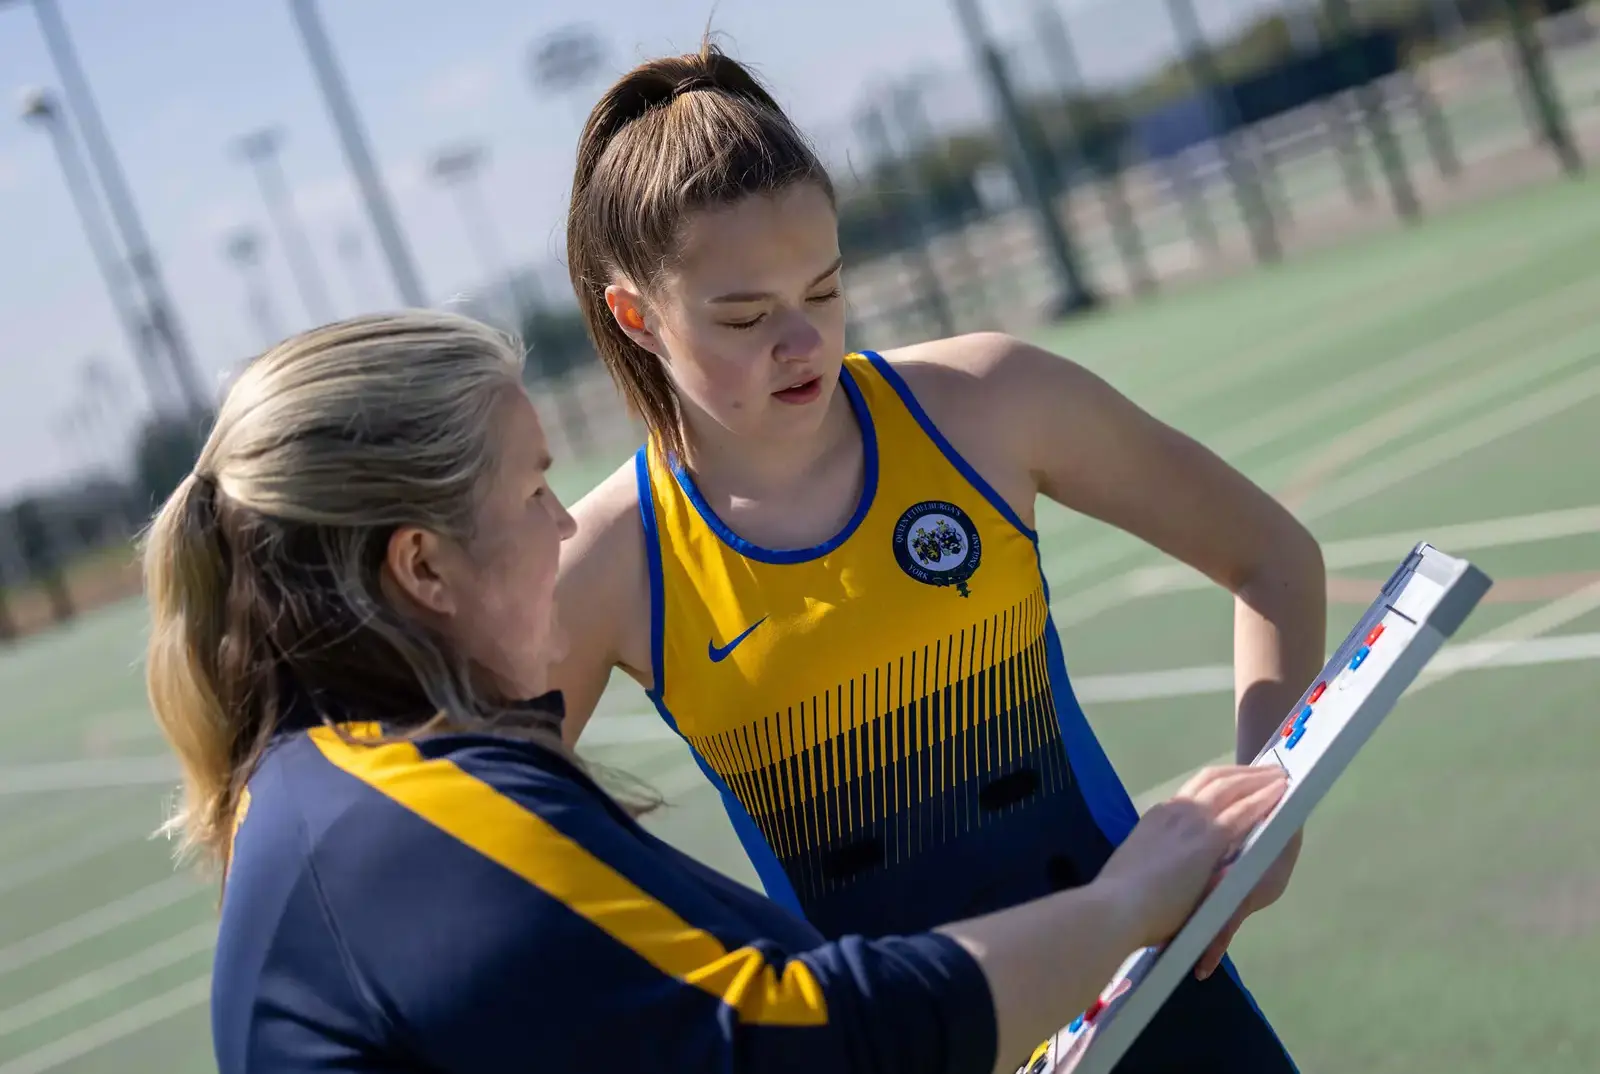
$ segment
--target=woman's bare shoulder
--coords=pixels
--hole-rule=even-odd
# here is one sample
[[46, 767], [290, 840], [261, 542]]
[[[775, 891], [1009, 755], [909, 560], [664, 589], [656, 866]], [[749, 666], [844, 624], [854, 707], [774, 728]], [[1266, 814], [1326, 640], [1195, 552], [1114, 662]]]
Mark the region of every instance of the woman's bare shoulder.
[[923, 342], [883, 352], [882, 357], [897, 373], [928, 418], [955, 449], [1008, 502], [1020, 518], [1031, 525], [1037, 487], [1028, 463], [1029, 424], [1023, 420], [1027, 398], [1041, 388], [1027, 343], [1000, 332], [979, 332]]
[[577, 532], [562, 546], [557, 594], [559, 615], [574, 651], [572, 655], [584, 663], [603, 662], [608, 666], [622, 665], [636, 675], [649, 672], [650, 593], [644, 527], [641, 519], [634, 463], [629, 460], [583, 496], [571, 508]]

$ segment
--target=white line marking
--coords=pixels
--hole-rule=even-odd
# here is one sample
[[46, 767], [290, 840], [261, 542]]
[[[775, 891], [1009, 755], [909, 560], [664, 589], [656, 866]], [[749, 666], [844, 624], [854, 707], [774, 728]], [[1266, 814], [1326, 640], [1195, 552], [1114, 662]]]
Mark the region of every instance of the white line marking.
[[[1489, 635], [1480, 640], [1451, 644], [1442, 649], [1412, 688], [1462, 671], [1586, 661], [1600, 659], [1600, 632], [1551, 637], [1499, 638]], [[1074, 694], [1083, 704], [1104, 704], [1232, 693], [1234, 689], [1233, 667], [1220, 664], [1135, 673], [1087, 676], [1074, 682]], [[649, 788], [669, 800], [708, 783], [698, 766], [691, 761], [668, 769], [661, 777], [644, 781]], [[612, 717], [613, 722], [630, 724], [633, 743], [676, 741], [676, 736], [654, 717]], [[1148, 793], [1169, 793], [1186, 779], [1189, 773]], [[1564, 609], [1556, 609], [1560, 618], [1549, 629], [1571, 620]], [[1600, 597], [1585, 605], [1579, 615], [1600, 604]], [[1563, 603], [1559, 601], [1541, 607], [1544, 612]], [[1532, 613], [1524, 619], [1539, 627], [1542, 620], [1531, 620]], [[1226, 763], [1227, 756], [1206, 763]]]
[[62, 845], [29, 861], [26, 867], [9, 871], [0, 878], [0, 896], [65, 870], [73, 868], [126, 845], [141, 833], [148, 834], [157, 827], [154, 818], [137, 833], [123, 816], [121, 823], [98, 829], [74, 843]]
[[87, 826], [99, 826], [114, 805], [101, 795], [82, 795], [65, 802], [58, 796], [49, 796], [6, 811], [8, 828], [0, 842], [0, 862], [38, 853], [41, 849], [60, 845], [63, 841], [81, 833]]
[[[1425, 537], [1437, 545], [1465, 552], [1565, 538], [1600, 532], [1600, 504], [1463, 523], [1416, 527], [1387, 534], [1328, 542], [1322, 549], [1329, 570], [1388, 562]], [[87, 760], [0, 767], [0, 795], [79, 789], [177, 783], [178, 767], [168, 756]], [[1096, 701], [1172, 697], [1214, 690], [1220, 671], [1209, 666], [1117, 675], [1085, 676], [1078, 684], [1080, 698]], [[1118, 604], [1133, 599], [1178, 591], [1207, 589], [1214, 583], [1185, 564], [1171, 563], [1128, 572], [1101, 596]], [[582, 735], [583, 746], [623, 746], [675, 742], [680, 739], [653, 714], [596, 717]], [[1068, 601], [1081, 617], [1089, 590]], [[1070, 612], [1057, 618], [1074, 623]]]
[[86, 725], [84, 734], [89, 743], [103, 747], [115, 746], [133, 742], [162, 741], [164, 736], [152, 713], [147, 706], [139, 706], [105, 713], [97, 717]]
[[628, 714], [593, 718], [583, 730], [580, 740], [583, 747], [596, 746], [631, 745], [639, 743], [681, 741], [656, 714]]
[[[1542, 650], [1533, 644], [1537, 637], [1600, 607], [1600, 582], [1565, 598], [1553, 602], [1507, 624], [1478, 641], [1460, 645], [1454, 666], [1434, 671], [1428, 682], [1437, 682], [1458, 670], [1536, 662], [1552, 659], [1587, 659], [1600, 654], [1600, 635], [1577, 635], [1552, 639]], [[40, 1074], [207, 1002], [210, 994], [209, 976], [204, 976], [124, 1010], [0, 1066], [0, 1074]], [[690, 763], [671, 770], [653, 784], [659, 793], [672, 797], [706, 783], [697, 766]], [[1141, 811], [1170, 795], [1191, 773], [1184, 774], [1139, 794], [1135, 802]], [[1446, 657], [1443, 651], [1429, 667], [1435, 669]], [[1229, 754], [1207, 763], [1227, 763]], [[1422, 688], [1422, 679], [1412, 689]]]
[[1074, 683], [1074, 693], [1080, 702], [1086, 704], [1151, 700], [1192, 696], [1234, 691], [1234, 671], [1231, 665], [1221, 664], [1143, 672], [1086, 676]]
[[[119, 1012], [0, 1065], [0, 1074], [43, 1074], [103, 1047], [207, 1003], [210, 997], [210, 978], [207, 974]], [[671, 770], [652, 785], [658, 793], [674, 798], [707, 783], [697, 766], [691, 763]], [[177, 941], [194, 934], [194, 942], [199, 949], [199, 933], [208, 932], [207, 946], [215, 939], [215, 924], [200, 927], [114, 965], [124, 966], [124, 974], [131, 972], [136, 959], [150, 965], [160, 959], [152, 953], [170, 944], [173, 955], [178, 948]], [[20, 1009], [39, 1003], [43, 996], [0, 1014], [0, 1020]], [[102, 970], [70, 982], [69, 987], [106, 972]], [[172, 958], [164, 964], [170, 965], [179, 959]], [[46, 996], [63, 991], [58, 988]], [[10, 1030], [0, 1029], [0, 1035]]]
[[[1263, 332], [1254, 342], [1221, 356], [1216, 366], [1208, 366], [1205, 376], [1193, 376], [1194, 356], [1185, 355], [1186, 370], [1151, 385], [1151, 398], [1161, 411], [1177, 411], [1236, 390], [1236, 384], [1262, 376], [1274, 367], [1303, 361], [1306, 354], [1326, 347], [1329, 336], [1326, 323], [1319, 317], [1303, 315], [1274, 332]], [[1405, 286], [1394, 286], [1374, 294], [1364, 294], [1363, 311], [1366, 320], [1379, 325], [1415, 312], [1417, 297]], [[1432, 289], [1438, 293], [1454, 294], [1506, 274], [1506, 265], [1495, 267], [1481, 266], [1455, 276], [1449, 287]], [[1531, 257], [1518, 259], [1526, 266], [1531, 264]], [[1163, 389], [1170, 389], [1172, 394], [1162, 397]]]
[[175, 759], [169, 756], [87, 759], [0, 767], [0, 795], [38, 793], [42, 791], [93, 790], [145, 785], [156, 783], [176, 784], [181, 776]]
[[[1582, 616], [1600, 604], [1600, 584], [1550, 604], [1506, 625], [1480, 642], [1463, 644], [1454, 666], [1441, 666], [1445, 653], [1436, 659], [1432, 677], [1418, 682], [1414, 689], [1439, 681], [1456, 671], [1471, 668], [1542, 662], [1555, 659], [1592, 659], [1593, 651], [1600, 648], [1593, 640], [1596, 635], [1582, 635], [1550, 641], [1564, 644], [1565, 648], [1534, 649], [1529, 643], [1539, 635]], [[0, 1066], [0, 1074], [39, 1074], [206, 1002], [209, 997], [209, 975], [188, 982], [6, 1063]], [[101, 767], [96, 774], [125, 780], [135, 776], [144, 781], [159, 775], [159, 781], [166, 782], [172, 778], [170, 770], [157, 772], [149, 759], [138, 759], [131, 766], [125, 762], [115, 767]], [[665, 784], [686, 790], [704, 781], [697, 766], [691, 764], [669, 771], [659, 783], [662, 793], [670, 793]], [[104, 851], [84, 842], [69, 854], [57, 854], [52, 867], [41, 872], [36, 868], [35, 875], [46, 875], [65, 862], [75, 863]], [[1168, 794], [1187, 777], [1186, 773], [1175, 780], [1151, 789], [1139, 797], [1145, 805]], [[97, 973], [104, 974], [119, 965], [126, 974], [139, 958], [148, 963], [162, 946], [158, 946]], [[88, 778], [92, 770], [79, 768], [70, 772], [58, 769], [56, 775], [81, 780]], [[1346, 490], [1347, 503], [1372, 493], [1358, 485]], [[76, 982], [0, 1014], [2, 1018], [63, 990]], [[1408, 473], [1396, 478], [1385, 475], [1376, 487], [1382, 488], [1415, 474]], [[1527, 424], [1567, 407], [1559, 406], [1553, 410], [1539, 413], [1523, 422]], [[634, 741], [632, 728], [614, 738], [617, 742]], [[670, 732], [651, 719], [652, 731], [659, 731], [670, 737]], [[24, 941], [0, 953], [11, 954], [30, 941]], [[95, 911], [57, 929], [90, 919]], [[1530, 397], [1522, 409], [1523, 414], [1534, 408], [1526, 406], [1539, 397]], [[21, 886], [14, 876], [6, 879], [10, 887]], [[206, 926], [207, 945], [214, 934], [210, 926]], [[1439, 464], [1422, 461], [1422, 470]], [[1507, 420], [1503, 418], [1491, 428], [1502, 428]], [[1485, 326], [1481, 323], [1473, 327], [1480, 335]], [[103, 914], [117, 904], [111, 904], [98, 911]], [[1232, 755], [1223, 755], [1216, 763], [1224, 762]], [[58, 933], [54, 929], [34, 939]], [[1089, 677], [1083, 685], [1088, 686], [1096, 677]], [[1212, 675], [1216, 669], [1198, 669]], [[1419, 466], [1419, 459], [1413, 458], [1411, 466]], [[1231, 689], [1231, 672], [1229, 668], [1229, 682], [1225, 688]], [[1278, 437], [1272, 436], [1264, 442], [1269, 444]], [[1173, 672], [1155, 673], [1171, 677]], [[81, 982], [95, 974], [76, 979]], [[1458, 439], [1463, 430], [1455, 430]], [[1104, 683], [1109, 677], [1097, 677]], [[1081, 695], [1090, 692], [1080, 688]], [[1431, 441], [1417, 447], [1427, 447]]]
[[0, 1011], [0, 1038], [132, 984], [146, 977], [211, 949], [215, 944], [217, 925], [208, 922], [185, 931], [114, 962], [99, 967], [12, 1007]]
[[149, 885], [0, 949], [0, 978], [77, 945], [154, 914], [209, 890], [187, 876], [174, 876]]
[[[1600, 580], [1537, 608], [1483, 635], [1474, 645], [1475, 658], [1436, 670], [1430, 667], [1424, 670], [1422, 677], [1432, 681], [1449, 677], [1460, 671], [1488, 666], [1495, 661], [1524, 665], [1541, 661], [1516, 659], [1518, 654], [1527, 653], [1533, 648], [1535, 641], [1555, 630], [1600, 608]], [[1572, 635], [1548, 640], [1555, 642], [1570, 640], [1576, 647], [1585, 644], [1576, 640], [1592, 635]]]
[[[1539, 638], [1518, 642], [1483, 640], [1453, 644], [1443, 648], [1419, 678], [1424, 679], [1463, 670], [1542, 665], [1600, 659], [1600, 632]], [[1234, 692], [1233, 666], [1219, 664], [1139, 673], [1087, 676], [1074, 692], [1083, 703], [1106, 703], [1149, 700]]]
[[1600, 368], [1575, 375], [1457, 427], [1383, 458], [1380, 464], [1323, 486], [1301, 512], [1304, 518], [1321, 517], [1451, 461], [1471, 451], [1557, 415], [1600, 394]]
[[660, 795], [669, 800], [678, 797], [699, 786], [713, 787], [698, 765], [692, 762], [668, 771], [661, 779], [652, 785]]
[[1323, 552], [1327, 566], [1337, 569], [1383, 562], [1397, 557], [1396, 548], [1406, 551], [1417, 541], [1424, 538], [1437, 542], [1439, 546], [1474, 551], [1584, 535], [1600, 531], [1600, 505], [1533, 513], [1475, 522], [1422, 527], [1377, 537], [1348, 539], [1327, 544]]
[[1319, 389], [1314, 396], [1294, 405], [1274, 408], [1256, 419], [1220, 433], [1211, 444], [1213, 450], [1228, 457], [1266, 448], [1305, 430], [1313, 423], [1344, 408], [1373, 398], [1375, 376], [1381, 376], [1381, 390], [1387, 394], [1418, 381], [1432, 380], [1444, 371], [1476, 356], [1510, 350], [1526, 355], [1530, 339], [1536, 340], [1534, 350], [1541, 351], [1558, 346], [1573, 329], [1548, 335], [1552, 322], [1563, 323], [1565, 315], [1580, 318], [1579, 328], [1589, 322], [1600, 287], [1594, 279], [1584, 279], [1548, 293], [1482, 321], [1470, 323], [1384, 363], [1380, 373], [1361, 373]]
[[[1538, 346], [1523, 350], [1514, 363], [1499, 362], [1452, 379], [1448, 384], [1416, 394], [1404, 402], [1373, 414], [1310, 451], [1284, 484], [1283, 495], [1293, 503], [1325, 484], [1328, 477], [1343, 472], [1366, 458], [1382, 458], [1388, 444], [1448, 419], [1453, 412], [1474, 407], [1482, 400], [1502, 400], [1572, 366], [1591, 364], [1600, 345], [1591, 308], [1583, 310], [1575, 322]], [[1384, 384], [1384, 392], [1392, 399], [1395, 385]]]
[[[1136, 672], [1087, 675], [1074, 679], [1073, 692], [1079, 701], [1088, 705], [1185, 697], [1232, 692], [1235, 688], [1232, 665], [1215, 664]], [[1420, 677], [1424, 679], [1449, 671], [1539, 665], [1600, 659], [1600, 632], [1539, 638], [1514, 642], [1487, 640], [1453, 643], [1443, 648]], [[607, 745], [625, 744], [638, 745], [676, 743], [680, 740], [664, 723], [650, 715], [608, 717], [585, 730], [582, 744], [589, 745], [591, 732], [605, 726], [607, 733], [595, 741]], [[660, 784], [651, 784], [660, 793], [667, 793]], [[679, 770], [668, 771], [668, 778]]]
[[0, 1074], [42, 1074], [131, 1035], [206, 1003], [210, 996], [210, 977], [206, 974], [123, 1010], [0, 1065]]
[[[1323, 545], [1324, 563], [1330, 571], [1397, 561], [1419, 541], [1425, 539], [1436, 546], [1466, 552], [1600, 533], [1600, 506], [1586, 506], [1466, 523], [1416, 527], [1383, 535], [1328, 542]], [[1215, 583], [1184, 563], [1170, 563], [1127, 572], [1123, 600], [1183, 590], [1200, 590], [1212, 587]]]
[[[1507, 654], [1527, 647], [1536, 639], [1600, 607], [1600, 581], [1541, 606], [1486, 633], [1474, 643], [1476, 659], [1463, 660], [1455, 667], [1433, 668], [1445, 654], [1443, 650], [1407, 691], [1407, 695], [1447, 679], [1461, 671], [1489, 666], [1492, 660], [1507, 659]], [[1172, 794], [1200, 767], [1231, 763], [1235, 756], [1230, 751], [1147, 790], [1135, 798], [1135, 806], [1141, 812]]]
[[[1444, 370], [1490, 350], [1511, 350], [1526, 355], [1529, 338], [1541, 339], [1536, 351], [1556, 346], [1566, 335], [1547, 336], [1551, 322], [1572, 314], [1585, 315], [1594, 308], [1596, 284], [1594, 280], [1582, 280], [1425, 343], [1386, 362], [1382, 371], [1384, 390], [1391, 392], [1412, 382], [1434, 377]], [[1289, 406], [1276, 407], [1255, 419], [1201, 438], [1212, 451], [1238, 465], [1241, 456], [1272, 447], [1293, 435], [1302, 435], [1324, 418], [1372, 396], [1372, 374], [1362, 374], [1325, 386], [1314, 395]], [[1148, 547], [1115, 530], [1075, 548], [1070, 559], [1052, 572], [1052, 585], [1061, 589], [1068, 582], [1148, 552]], [[1089, 520], [1075, 513], [1051, 511], [1039, 526], [1040, 540], [1054, 539]], [[1092, 584], [1084, 593], [1100, 587]]]
[[[1373, 463], [1321, 487], [1307, 504], [1297, 512], [1304, 521], [1315, 519], [1370, 497], [1504, 437], [1521, 431], [1600, 394], [1600, 369], [1590, 369], [1425, 440], [1376, 459]], [[1054, 617], [1059, 629], [1080, 625], [1136, 597], [1163, 591], [1160, 582], [1152, 582], [1151, 573], [1175, 566], [1169, 563], [1155, 567], [1137, 568], [1090, 586], [1060, 601]], [[1139, 545], [1129, 553], [1147, 550]], [[1158, 580], [1168, 576], [1157, 573]]]

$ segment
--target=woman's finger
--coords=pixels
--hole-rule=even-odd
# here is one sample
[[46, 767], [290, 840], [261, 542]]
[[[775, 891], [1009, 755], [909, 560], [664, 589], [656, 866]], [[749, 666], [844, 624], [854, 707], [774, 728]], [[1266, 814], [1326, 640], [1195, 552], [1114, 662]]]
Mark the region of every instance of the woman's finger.
[[1241, 801], [1249, 799], [1262, 789], [1280, 785], [1285, 778], [1281, 769], [1276, 767], [1252, 766], [1249, 770], [1237, 772], [1207, 785], [1197, 794], [1196, 801], [1217, 817]]
[[1217, 813], [1218, 825], [1234, 840], [1240, 839], [1275, 807], [1287, 788], [1287, 775], [1280, 769], [1273, 768], [1264, 770], [1270, 775], [1269, 779], [1258, 781], [1248, 788], [1248, 793], [1239, 795]]

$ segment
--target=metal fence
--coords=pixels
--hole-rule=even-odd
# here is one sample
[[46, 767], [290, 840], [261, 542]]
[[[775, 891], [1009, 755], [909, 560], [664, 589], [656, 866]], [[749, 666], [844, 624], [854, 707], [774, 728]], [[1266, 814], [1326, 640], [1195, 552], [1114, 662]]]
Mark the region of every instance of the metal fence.
[[[1435, 210], [1579, 169], [1600, 147], [1600, 5], [1542, 0], [1092, 0], [952, 0], [972, 47], [969, 62], [951, 70], [926, 67], [871, 85], [851, 113], [810, 132], [838, 181], [851, 346], [884, 347], [976, 329], [1026, 330], [1047, 321], [1291, 257], [1359, 233], [1403, 226]], [[76, 607], [137, 589], [126, 545], [152, 504], [188, 467], [196, 440], [192, 420], [150, 422], [77, 486], [0, 508], [0, 639], [70, 616]], [[533, 353], [532, 388], [564, 460], [619, 459], [642, 435], [590, 352], [558, 264], [528, 267], [469, 309], [524, 330]]]
[[[878, 139], [862, 200], [876, 199], [895, 226], [875, 222], [845, 235], [858, 240], [848, 289], [862, 341], [902, 341], [976, 327], [1023, 328], [1066, 310], [1138, 297], [1191, 279], [1275, 261], [1355, 233], [1414, 221], [1431, 210], [1581, 167], [1600, 139], [1600, 44], [1594, 5], [1541, 15], [1531, 5], [1442, 1], [1352, 7], [1343, 0], [1285, 8], [1215, 0], [1102, 0], [1070, 10], [1035, 4], [1033, 36], [1003, 52], [1003, 89], [965, 72], [929, 71], [862, 104], [901, 137]], [[1146, 34], [1151, 61], [1143, 72], [1096, 69], [1096, 57], [1129, 53], [1103, 45], [1132, 27]], [[1011, 97], [1020, 130], [1009, 138], [971, 121], [972, 101], [985, 95], [993, 102]], [[884, 102], [897, 96], [916, 102], [898, 114]]]

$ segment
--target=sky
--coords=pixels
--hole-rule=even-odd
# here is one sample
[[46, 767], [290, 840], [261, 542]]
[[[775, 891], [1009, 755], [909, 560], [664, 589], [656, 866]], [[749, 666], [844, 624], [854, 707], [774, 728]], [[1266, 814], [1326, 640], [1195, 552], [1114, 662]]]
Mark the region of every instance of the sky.
[[[552, 287], [567, 287], [558, 258], [575, 144], [583, 116], [606, 83], [640, 59], [694, 49], [709, 23], [728, 52], [753, 66], [833, 163], [850, 151], [849, 115], [862, 96], [887, 79], [922, 77], [936, 123], [958, 123], [985, 115], [988, 104], [949, 0], [611, 0], [599, 8], [563, 0], [323, 0], [320, 10], [432, 305], [471, 293], [486, 281], [450, 194], [428, 178], [426, 162], [438, 150], [475, 142], [487, 152], [480, 185], [502, 247], [513, 262], [539, 266]], [[286, 135], [280, 157], [336, 317], [400, 304], [360, 205], [284, 0], [57, 0], [202, 372], [212, 388], [266, 343], [240, 271], [223, 255], [224, 238], [241, 225], [258, 230], [273, 320], [286, 333], [314, 324], [300, 299], [251, 172], [232, 149], [240, 135], [277, 125]], [[39, 30], [26, 0], [0, 2], [0, 328], [0, 498], [62, 478], [112, 455], [147, 400], [46, 135], [17, 118], [22, 88], [56, 86]], [[1070, 11], [1085, 72], [1092, 81], [1126, 78], [1174, 54], [1162, 0], [1055, 0]], [[528, 50], [543, 34], [586, 21], [607, 46], [597, 81], [580, 96], [562, 99], [537, 91], [528, 75]], [[985, 0], [981, 8], [995, 36], [1021, 44], [1020, 77], [1026, 83], [1046, 80], [1050, 61], [1029, 46], [1030, 0]], [[93, 431], [64, 432], [67, 415], [84, 407], [87, 362], [109, 370], [111, 384]], [[1196, 0], [1203, 24], [1214, 33], [1273, 4], [1274, 0]], [[360, 240], [354, 263], [340, 256], [342, 236]]]

